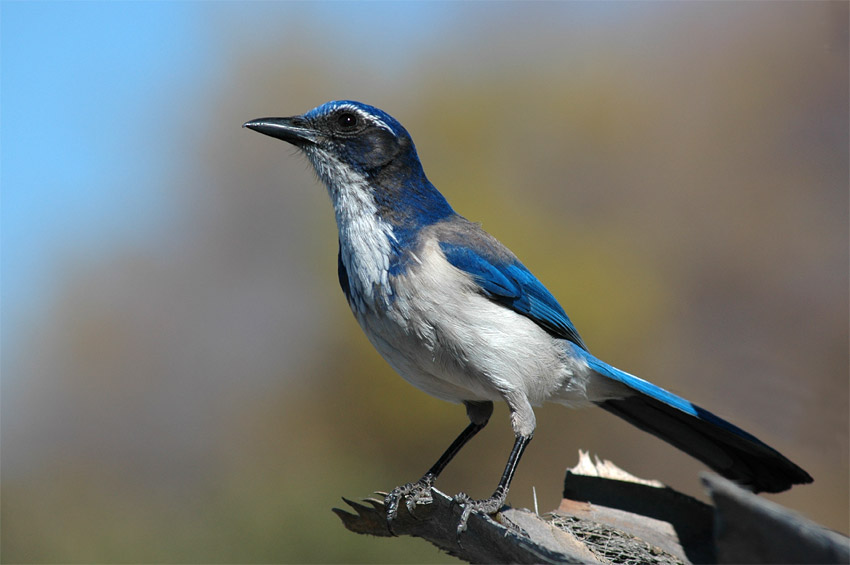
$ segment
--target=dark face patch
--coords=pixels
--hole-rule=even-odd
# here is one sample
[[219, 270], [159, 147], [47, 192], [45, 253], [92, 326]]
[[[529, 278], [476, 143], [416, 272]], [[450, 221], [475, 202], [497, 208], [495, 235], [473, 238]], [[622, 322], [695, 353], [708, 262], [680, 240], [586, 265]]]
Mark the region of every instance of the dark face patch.
[[384, 167], [394, 159], [401, 151], [402, 145], [392, 133], [378, 126], [368, 126], [360, 134], [352, 138], [344, 138], [339, 141], [340, 153], [350, 162], [365, 172], [373, 172]]
[[371, 174], [384, 167], [397, 157], [409, 140], [409, 135], [400, 126], [398, 134], [386, 128], [380, 119], [369, 115], [348, 105], [342, 105], [313, 118], [315, 129], [324, 133], [325, 142], [340, 159], [363, 173]]

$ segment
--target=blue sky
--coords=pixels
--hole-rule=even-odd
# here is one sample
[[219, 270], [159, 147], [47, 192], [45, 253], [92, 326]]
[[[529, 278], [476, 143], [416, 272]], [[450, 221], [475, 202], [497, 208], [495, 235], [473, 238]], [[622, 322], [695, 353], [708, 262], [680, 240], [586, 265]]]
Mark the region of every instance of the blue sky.
[[[207, 50], [200, 48], [206, 40], [198, 24], [196, 3], [3, 2], [2, 7], [2, 221], [3, 348], [21, 323], [50, 299], [54, 279], [72, 253], [99, 254], [104, 248], [147, 235], [157, 228], [159, 216], [167, 210], [164, 192], [156, 189], [169, 167], [168, 151], [152, 155], [134, 150], [145, 146], [146, 127], [158, 105], [150, 103], [160, 83], [181, 77], [192, 68], [192, 86], [204, 87]], [[186, 49], [186, 45], [196, 44], [198, 48]]]
[[[279, 23], [301, 16], [315, 25], [317, 16], [342, 30], [377, 24], [408, 48], [394, 52], [397, 62], [423, 41], [426, 21], [446, 14], [439, 4], [401, 4], [388, 11], [386, 4], [325, 4], [161, 2], [1, 2], [2, 72], [0, 103], [2, 126], [2, 287], [3, 309], [2, 340], [6, 354], [17, 349], [15, 339], [50, 302], [60, 272], [68, 272], [68, 263], [102, 255], [109, 248], [148, 240], [164, 230], [177, 205], [165, 189], [167, 179], [180, 165], [167, 145], [175, 141], [153, 138], [161, 131], [151, 126], [170, 118], [214, 84], [220, 57], [226, 57], [227, 41], [237, 40], [242, 45], [275, 40]], [[214, 37], [215, 21], [240, 24], [227, 26], [230, 38]]]
[[[166, 187], [180, 167], [174, 139], [162, 139], [162, 123], [183, 112], [203, 120], [197, 104], [212, 87], [232, 48], [260, 47], [280, 39], [282, 33], [306, 29], [315, 45], [337, 58], [341, 68], [367, 59], [387, 83], [436, 40], [467, 37], [473, 29], [458, 30], [457, 12], [475, 8], [459, 3], [126, 2], [2, 2], [0, 17], [2, 72], [0, 106], [2, 125], [2, 288], [3, 308], [2, 341], [6, 354], [17, 349], [14, 339], [49, 303], [62, 273], [73, 272], [73, 265], [105, 254], [112, 247], [142, 242], [149, 246], [152, 237], [167, 237], [167, 227], [179, 206]], [[584, 16], [627, 17], [629, 11], [583, 5]], [[488, 17], [498, 17], [499, 5], [492, 5]], [[356, 40], [357, 50], [346, 48]]]

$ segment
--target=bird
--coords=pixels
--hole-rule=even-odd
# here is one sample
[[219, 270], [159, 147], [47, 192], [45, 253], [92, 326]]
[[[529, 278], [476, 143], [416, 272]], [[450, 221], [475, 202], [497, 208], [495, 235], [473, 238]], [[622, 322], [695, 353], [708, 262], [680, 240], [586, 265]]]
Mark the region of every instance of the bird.
[[574, 407], [595, 405], [684, 451], [721, 475], [755, 492], [777, 493], [814, 480], [806, 471], [754, 436], [685, 399], [594, 357], [558, 301], [513, 252], [477, 224], [458, 214], [426, 176], [410, 134], [396, 119], [374, 106], [351, 100], [334, 100], [300, 115], [254, 119], [242, 126], [289, 143], [305, 154], [331, 198], [338, 232], [337, 272], [340, 286], [355, 317], [371, 344], [402, 378], [433, 397], [464, 405], [470, 422], [420, 479], [394, 488], [385, 497], [387, 520], [391, 525], [402, 502], [412, 511], [418, 505], [432, 503], [432, 488], [438, 476], [467, 442], [488, 424], [495, 402], [506, 402], [515, 439], [506, 465], [492, 497], [476, 500], [461, 492], [453, 500], [463, 509], [457, 531], [460, 536], [472, 512], [494, 515], [503, 507], [518, 464], [537, 427], [533, 407], [548, 401]]

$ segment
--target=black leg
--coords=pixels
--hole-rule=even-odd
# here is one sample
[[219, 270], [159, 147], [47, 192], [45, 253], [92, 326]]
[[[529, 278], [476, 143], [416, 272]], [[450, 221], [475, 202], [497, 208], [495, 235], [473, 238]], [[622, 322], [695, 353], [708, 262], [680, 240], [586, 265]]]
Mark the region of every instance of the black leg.
[[519, 461], [532, 436], [517, 436], [503, 474], [495, 491], [489, 499], [473, 501], [468, 495], [461, 493], [455, 496], [455, 501], [463, 507], [463, 513], [457, 528], [458, 535], [466, 529], [466, 524], [472, 511], [478, 511], [489, 515], [494, 514], [503, 506]]
[[431, 475], [433, 480], [442, 472], [447, 465], [456, 455], [467, 442], [486, 426], [493, 411], [493, 406], [492, 402], [466, 402], [467, 412], [471, 422], [461, 433], [428, 471], [425, 476]]
[[385, 503], [387, 518], [390, 522], [396, 517], [400, 501], [404, 498], [410, 511], [418, 504], [427, 504], [432, 502], [431, 493], [432, 486], [438, 476], [469, 440], [485, 427], [493, 410], [493, 402], [465, 402], [470, 423], [460, 434], [434, 464], [419, 481], [394, 488], [385, 498]]

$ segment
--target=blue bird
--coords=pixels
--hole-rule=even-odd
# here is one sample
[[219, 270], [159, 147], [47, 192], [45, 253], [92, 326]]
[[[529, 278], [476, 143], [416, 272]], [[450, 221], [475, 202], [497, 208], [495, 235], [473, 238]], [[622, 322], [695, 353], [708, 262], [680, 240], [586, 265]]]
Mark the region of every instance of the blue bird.
[[243, 126], [295, 145], [304, 153], [327, 188], [333, 205], [339, 236], [338, 273], [340, 285], [356, 318], [372, 345], [403, 378], [428, 394], [455, 403], [464, 403], [470, 423], [420, 480], [393, 489], [386, 498], [387, 520], [394, 520], [401, 500], [411, 509], [431, 501], [431, 487], [450, 460], [489, 422], [495, 400], [508, 403], [515, 441], [499, 484], [490, 499], [474, 500], [461, 492], [454, 499], [464, 509], [457, 533], [461, 533], [471, 512], [496, 513], [504, 504], [515, 469], [537, 426], [532, 407], [548, 401], [574, 406], [594, 404], [681, 449], [724, 476], [757, 492], [778, 492], [813, 480], [807, 472], [755, 437], [686, 400], [594, 357], [556, 299], [513, 253], [482, 228], [457, 214], [425, 175], [411, 137], [398, 121], [379, 109], [356, 101], [331, 101], [297, 117], [252, 119]]

